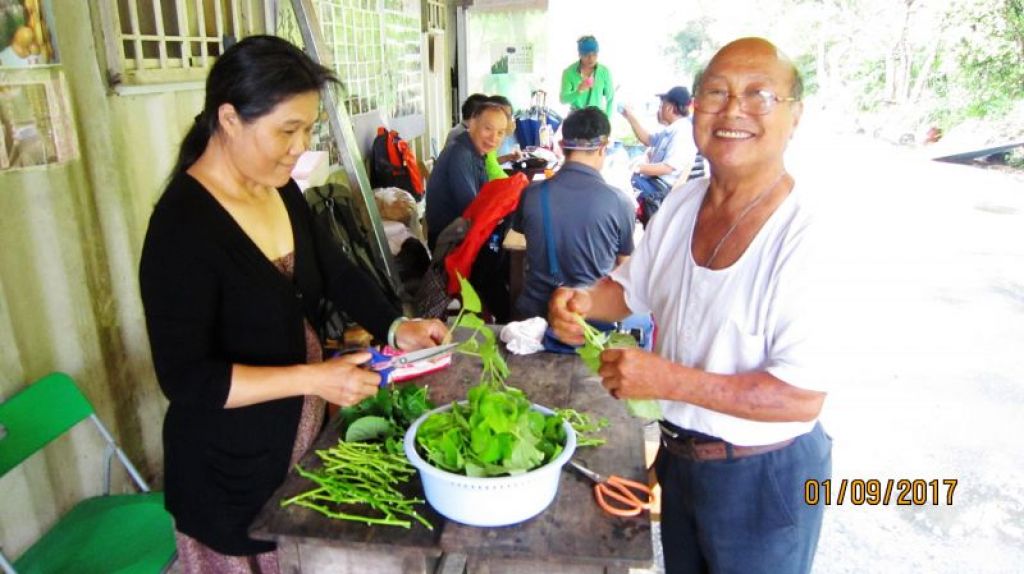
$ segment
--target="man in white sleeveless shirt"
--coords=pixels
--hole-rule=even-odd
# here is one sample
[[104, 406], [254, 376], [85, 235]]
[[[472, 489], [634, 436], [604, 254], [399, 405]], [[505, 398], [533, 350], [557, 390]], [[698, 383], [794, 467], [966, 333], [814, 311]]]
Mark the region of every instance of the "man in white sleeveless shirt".
[[694, 139], [711, 166], [711, 178], [689, 181], [684, 193], [670, 193], [630, 260], [589, 289], [559, 288], [549, 302], [549, 319], [559, 339], [572, 343], [583, 342], [576, 315], [612, 322], [632, 313], [652, 312], [658, 329], [654, 352], [621, 348], [601, 353], [602, 384], [618, 399], [660, 399], [662, 440], [655, 467], [662, 490], [662, 536], [667, 572], [742, 572], [805, 573], [811, 570], [824, 507], [804, 503], [805, 483], [831, 477], [831, 442], [817, 421], [825, 399], [827, 371], [819, 366], [821, 340], [813, 326], [821, 315], [813, 310], [819, 283], [815, 279], [813, 224], [805, 201], [806, 193], [785, 170], [784, 151], [800, 120], [802, 81], [794, 65], [767, 40], [743, 37], [720, 49], [706, 68], [695, 91]]

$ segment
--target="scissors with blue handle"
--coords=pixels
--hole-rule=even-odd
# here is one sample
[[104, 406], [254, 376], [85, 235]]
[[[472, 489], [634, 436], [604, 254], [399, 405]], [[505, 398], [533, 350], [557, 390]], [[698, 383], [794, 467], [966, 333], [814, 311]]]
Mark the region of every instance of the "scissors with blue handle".
[[[638, 482], [613, 475], [606, 478], [571, 459], [568, 463], [578, 472], [595, 483], [594, 490], [596, 500], [600, 508], [611, 515], [625, 517], [638, 515], [644, 510], [650, 508], [653, 501], [653, 493], [647, 485]], [[608, 499], [613, 500], [619, 504], [612, 504]]]
[[386, 386], [394, 369], [441, 356], [458, 347], [460, 343], [451, 343], [410, 352], [395, 356], [386, 355], [372, 347], [365, 350], [371, 354], [371, 358], [367, 366], [381, 376], [380, 387]]

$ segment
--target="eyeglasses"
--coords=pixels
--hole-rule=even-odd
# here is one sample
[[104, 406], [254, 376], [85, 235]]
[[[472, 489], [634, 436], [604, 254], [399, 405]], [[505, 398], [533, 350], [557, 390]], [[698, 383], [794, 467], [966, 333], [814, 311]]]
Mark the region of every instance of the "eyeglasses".
[[712, 114], [722, 112], [728, 105], [728, 101], [732, 98], [736, 98], [739, 103], [740, 110], [746, 113], [754, 115], [766, 115], [772, 112], [777, 103], [800, 101], [795, 97], [780, 97], [772, 90], [764, 89], [750, 90], [741, 94], [731, 94], [728, 90], [720, 89], [700, 89], [694, 99], [695, 111]]

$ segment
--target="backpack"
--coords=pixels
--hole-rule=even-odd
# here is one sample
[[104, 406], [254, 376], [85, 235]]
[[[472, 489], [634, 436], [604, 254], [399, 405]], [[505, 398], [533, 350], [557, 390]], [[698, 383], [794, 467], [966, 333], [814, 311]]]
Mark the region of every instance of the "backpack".
[[397, 131], [380, 126], [371, 147], [370, 184], [374, 188], [398, 187], [411, 193], [418, 202], [423, 197], [424, 191], [423, 179], [418, 166], [417, 158], [408, 143], [400, 138]]
[[[314, 223], [327, 231], [336, 248], [371, 277], [391, 304], [398, 308], [402, 307], [402, 296], [376, 261], [370, 239], [374, 232], [365, 210], [360, 208], [361, 202], [355, 197], [356, 193], [342, 185], [329, 183], [325, 185], [311, 188], [306, 191], [305, 196], [313, 215]], [[345, 326], [354, 323], [342, 310], [335, 308], [332, 302], [324, 298], [320, 303], [318, 329], [321, 339], [342, 339]]]

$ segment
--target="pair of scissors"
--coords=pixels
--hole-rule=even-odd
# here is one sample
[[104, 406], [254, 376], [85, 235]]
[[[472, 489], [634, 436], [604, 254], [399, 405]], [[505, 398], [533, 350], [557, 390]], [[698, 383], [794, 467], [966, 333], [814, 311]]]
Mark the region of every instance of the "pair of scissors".
[[384, 354], [372, 347], [365, 350], [371, 354], [371, 358], [367, 366], [380, 375], [379, 387], [384, 387], [389, 383], [390, 375], [394, 369], [441, 356], [450, 352], [461, 344], [459, 343], [450, 343], [393, 356]]
[[[600, 508], [611, 515], [625, 517], [638, 515], [645, 509], [649, 509], [653, 501], [653, 493], [647, 485], [635, 481], [612, 475], [606, 478], [571, 459], [568, 463], [578, 472], [595, 483], [594, 488], [595, 497]], [[615, 500], [619, 504], [612, 504], [608, 499]]]

